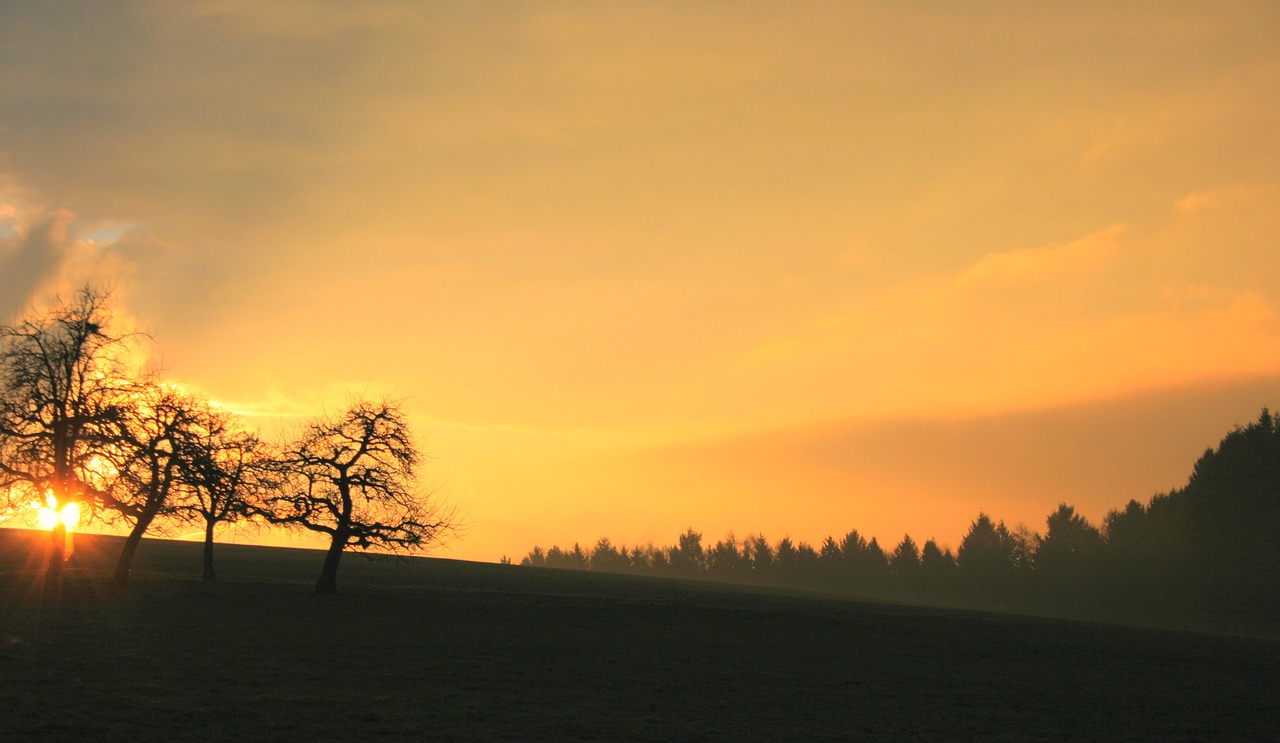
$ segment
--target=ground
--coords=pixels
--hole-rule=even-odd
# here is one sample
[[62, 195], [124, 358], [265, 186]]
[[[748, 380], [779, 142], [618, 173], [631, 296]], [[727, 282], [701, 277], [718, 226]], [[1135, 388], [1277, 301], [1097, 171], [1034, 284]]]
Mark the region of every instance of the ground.
[[212, 589], [199, 581], [199, 545], [157, 541], [143, 543], [131, 588], [115, 591], [106, 579], [114, 541], [82, 538], [56, 601], [45, 593], [21, 532], [0, 530], [0, 732], [2, 740], [339, 740], [372, 739], [706, 740], [965, 739], [1005, 740], [1274, 739], [1280, 709], [1280, 641], [856, 602], [827, 597], [707, 584], [426, 559], [401, 562], [346, 556], [339, 575], [340, 595], [319, 597], [309, 593], [322, 561], [320, 552], [219, 545], [220, 583]]

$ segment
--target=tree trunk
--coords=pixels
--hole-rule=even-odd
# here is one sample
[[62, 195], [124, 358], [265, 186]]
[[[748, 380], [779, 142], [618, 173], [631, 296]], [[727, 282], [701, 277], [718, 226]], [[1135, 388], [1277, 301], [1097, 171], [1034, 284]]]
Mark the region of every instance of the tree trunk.
[[345, 548], [349, 535], [340, 531], [334, 537], [326, 554], [321, 574], [315, 589], [316, 594], [333, 594], [337, 592], [336, 578], [339, 562]]
[[216, 578], [213, 560], [214, 529], [215, 523], [212, 519], [206, 521], [204, 549], [203, 552], [203, 568], [202, 579], [207, 582], [215, 582]]
[[46, 565], [46, 588], [50, 588], [61, 583], [64, 564], [66, 557], [65, 547], [66, 543], [66, 527], [60, 520], [50, 531], [48, 550], [48, 557]]
[[155, 515], [154, 513], [144, 513], [132, 529], [126, 540], [118, 560], [113, 582], [121, 588], [127, 585], [133, 559], [143, 534], [149, 526]]

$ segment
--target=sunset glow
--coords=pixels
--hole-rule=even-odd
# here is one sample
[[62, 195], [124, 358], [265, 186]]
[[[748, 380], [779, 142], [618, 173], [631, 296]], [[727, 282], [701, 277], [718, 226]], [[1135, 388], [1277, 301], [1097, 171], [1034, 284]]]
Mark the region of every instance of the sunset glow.
[[80, 516], [80, 505], [75, 502], [68, 503], [59, 508], [56, 498], [51, 494], [46, 497], [45, 503], [34, 503], [32, 507], [38, 510], [37, 523], [40, 529], [49, 530], [54, 528], [60, 523], [65, 526], [68, 532], [74, 531], [79, 522]]
[[407, 2], [326, 3], [136, 0], [65, 10], [38, 2], [5, 8], [0, 40], [0, 321], [90, 280], [115, 289], [127, 328], [149, 332], [141, 360], [272, 436], [365, 392], [402, 398], [425, 455], [421, 483], [456, 504], [469, 527], [441, 556], [488, 560], [555, 543], [669, 544], [689, 526], [716, 540], [731, 531], [813, 543], [853, 528], [895, 544], [905, 533], [953, 546], [979, 510], [1038, 530], [1061, 501], [1098, 523], [1110, 509], [1184, 484], [1196, 457], [1229, 430], [1280, 404], [1280, 17], [1276, 3], [772, 2], [695, 3]]

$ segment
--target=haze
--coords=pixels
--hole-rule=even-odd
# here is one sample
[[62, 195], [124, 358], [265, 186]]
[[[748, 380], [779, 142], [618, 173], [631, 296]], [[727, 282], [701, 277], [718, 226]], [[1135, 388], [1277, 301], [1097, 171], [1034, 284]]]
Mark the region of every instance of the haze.
[[1108, 509], [1183, 484], [1197, 455], [1280, 398], [1280, 8], [1269, 2], [706, 3], [207, 2], [0, 3], [0, 316], [90, 280], [112, 285], [127, 312], [155, 336], [164, 373], [244, 413], [268, 431], [368, 390], [404, 397], [430, 461], [423, 476], [462, 509], [471, 529], [440, 556], [487, 560], [558, 542], [669, 543], [689, 525], [716, 539], [731, 530], [815, 542], [853, 527], [893, 545], [905, 533], [954, 545], [978, 511], [1035, 528], [1063, 500], [1097, 523]]

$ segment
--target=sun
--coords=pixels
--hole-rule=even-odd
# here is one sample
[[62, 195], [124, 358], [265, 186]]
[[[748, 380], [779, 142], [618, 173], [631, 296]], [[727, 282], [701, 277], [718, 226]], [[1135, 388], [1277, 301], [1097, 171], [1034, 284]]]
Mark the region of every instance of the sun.
[[37, 522], [40, 528], [52, 530], [61, 523], [69, 533], [73, 531], [80, 519], [80, 508], [78, 503], [74, 502], [67, 503], [59, 509], [56, 498], [51, 494], [47, 494], [44, 504], [37, 502], [33, 504], [38, 510]]

